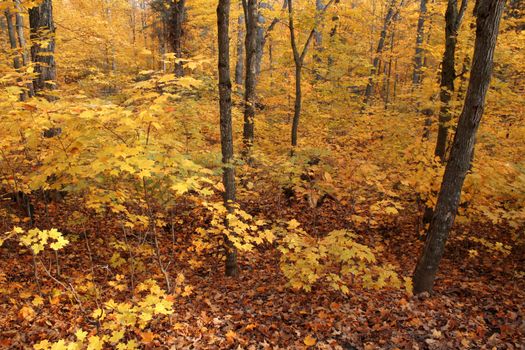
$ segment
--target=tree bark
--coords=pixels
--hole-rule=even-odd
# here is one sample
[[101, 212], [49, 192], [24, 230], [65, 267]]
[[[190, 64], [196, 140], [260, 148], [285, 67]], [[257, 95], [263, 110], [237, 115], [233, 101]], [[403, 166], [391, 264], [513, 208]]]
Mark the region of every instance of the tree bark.
[[[231, 107], [232, 104], [231, 97], [232, 86], [230, 76], [229, 35], [229, 26], [230, 0], [219, 0], [217, 11], [218, 37], [218, 44], [219, 54], [218, 60], [219, 82], [220, 120], [221, 145], [223, 169], [223, 183], [225, 190], [223, 198], [225, 205], [229, 212], [233, 211], [232, 205], [235, 200], [235, 179], [233, 141], [233, 137]], [[237, 261], [237, 250], [226, 235], [224, 238], [226, 254], [225, 272], [227, 276], [237, 276], [239, 272]]]
[[176, 60], [175, 65], [174, 72], [177, 77], [182, 77], [184, 74], [182, 59], [182, 47], [183, 29], [183, 25], [185, 13], [185, 0], [176, 0], [171, 3], [170, 12], [171, 16], [170, 21], [170, 33], [172, 45], [175, 55]]
[[240, 15], [238, 17], [238, 28], [236, 48], [236, 56], [235, 79], [235, 83], [239, 86], [243, 85], [244, 63], [244, 48], [243, 37], [245, 36], [244, 25], [244, 16]]
[[266, 20], [262, 13], [260, 9], [269, 6], [266, 3], [261, 1], [259, 5], [257, 16], [256, 42], [256, 56], [255, 60], [256, 80], [260, 75], [265, 43], [266, 43], [266, 39], [264, 27]]
[[[41, 4], [29, 10], [30, 30], [30, 37], [32, 42], [31, 53], [32, 60], [35, 65], [35, 72], [37, 76], [33, 82], [35, 92], [40, 92], [44, 90], [52, 90], [56, 88], [56, 65], [54, 57], [55, 45], [55, 27], [53, 19], [53, 13], [52, 0], [44, 0]], [[49, 95], [47, 99], [52, 99]]]
[[10, 46], [12, 50], [15, 54], [13, 58], [13, 64], [14, 68], [18, 70], [19, 69], [21, 68], [21, 64], [20, 57], [17, 51], [18, 49], [17, 41], [16, 37], [15, 28], [13, 22], [13, 15], [10, 10], [5, 10], [5, 15], [6, 21], [9, 40]]
[[445, 16], [445, 50], [443, 55], [441, 71], [440, 96], [439, 126], [438, 130], [438, 134], [435, 151], [435, 155], [440, 158], [441, 162], [445, 163], [448, 138], [449, 124], [452, 118], [450, 103], [454, 90], [454, 81], [456, 77], [455, 66], [455, 55], [457, 40], [458, 30], [465, 12], [467, 5], [467, 0], [462, 0], [461, 7], [458, 12], [457, 4], [457, 0], [448, 0]]
[[424, 51], [422, 46], [424, 37], [424, 26], [426, 18], [427, 12], [427, 0], [420, 0], [420, 9], [417, 27], [416, 44], [414, 59], [413, 84], [417, 85], [421, 84], [422, 78], [422, 71], [424, 59], [423, 55]]
[[246, 29], [245, 45], [246, 59], [245, 68], [246, 66], [245, 78], [244, 111], [243, 143], [244, 147], [243, 152], [245, 158], [249, 158], [254, 140], [254, 123], [255, 115], [256, 93], [256, 64], [257, 42], [257, 24], [258, 16], [256, 0], [242, 0], [243, 5]]
[[463, 109], [459, 119], [457, 130], [454, 139], [449, 160], [447, 164], [433, 217], [429, 229], [425, 246], [416, 268], [413, 278], [414, 293], [431, 292], [440, 261], [443, 255], [446, 242], [457, 212], [462, 188], [465, 178], [470, 167], [470, 163], [474, 148], [476, 135], [483, 113], [486, 95], [490, 81], [493, 63], [493, 59], [499, 25], [505, 0], [478, 0], [475, 13], [477, 18], [476, 25], [476, 37], [471, 75]]

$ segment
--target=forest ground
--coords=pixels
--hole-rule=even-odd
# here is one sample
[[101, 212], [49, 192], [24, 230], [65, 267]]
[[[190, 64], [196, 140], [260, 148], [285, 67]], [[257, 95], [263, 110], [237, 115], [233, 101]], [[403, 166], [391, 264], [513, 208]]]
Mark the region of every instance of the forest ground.
[[[262, 246], [240, 258], [241, 272], [239, 279], [224, 277], [222, 261], [211, 259], [205, 268], [191, 270], [187, 263], [176, 258], [169, 268], [170, 274], [184, 273], [187, 283], [193, 287], [191, 295], [175, 299], [175, 312], [166, 323], [153, 322], [148, 332], [141, 334], [144, 348], [204, 348], [208, 349], [231, 348], [261, 349], [308, 348], [315, 338], [314, 348], [325, 349], [523, 349], [525, 342], [525, 285], [522, 279], [515, 279], [513, 267], [522, 265], [524, 260], [516, 261], [517, 253], [506, 259], [494, 260], [489, 257], [473, 261], [469, 258], [467, 242], [455, 240], [454, 232], [441, 265], [434, 295], [408, 296], [405, 292], [386, 290], [367, 290], [356, 285], [347, 296], [316, 287], [309, 293], [285, 288], [286, 280], [280, 271], [277, 250]], [[30, 253], [17, 253], [6, 243], [0, 250], [1, 291], [0, 298], [0, 348], [25, 348], [43, 339], [57, 340], [66, 337], [80, 327], [96, 330], [96, 326], [74, 300], [52, 291], [61, 288], [51, 279], [41, 275], [43, 302], [34, 303], [39, 288], [34, 282]], [[112, 255], [107, 238], [110, 231], [118, 231], [118, 224], [109, 217], [106, 222], [88, 221], [87, 230], [91, 244], [93, 264], [89, 261], [90, 254], [85, 244], [76, 244], [61, 251], [62, 273], [72, 283], [94, 269], [96, 277], [93, 281], [102, 287], [101, 299], [127, 300], [130, 294], [106, 286], [117, 272], [108, 263]], [[377, 247], [384, 246], [381, 259], [409, 271], [413, 270], [423, 242], [416, 238], [414, 226], [415, 218], [405, 214], [394, 226], [368, 229], [360, 235], [361, 242]], [[256, 202], [244, 203], [246, 208], [256, 208], [267, 217], [287, 219], [293, 218], [306, 223], [312, 223], [312, 212], [302, 200], [287, 201], [283, 196], [265, 193]], [[177, 245], [173, 245], [171, 234], [167, 232], [162, 236], [163, 253], [177, 255], [187, 249], [187, 238], [206, 216], [200, 208], [193, 208], [189, 204], [177, 212], [183, 223], [175, 231]], [[349, 209], [335, 202], [327, 202], [318, 210], [316, 230], [327, 231], [352, 224], [345, 219]], [[57, 225], [73, 209], [65, 203], [48, 205], [48, 220]], [[147, 264], [146, 271], [158, 280], [162, 280], [160, 272], [152, 258]], [[491, 235], [501, 228], [479, 226], [478, 231]], [[96, 305], [82, 305], [85, 310], [93, 309]]]

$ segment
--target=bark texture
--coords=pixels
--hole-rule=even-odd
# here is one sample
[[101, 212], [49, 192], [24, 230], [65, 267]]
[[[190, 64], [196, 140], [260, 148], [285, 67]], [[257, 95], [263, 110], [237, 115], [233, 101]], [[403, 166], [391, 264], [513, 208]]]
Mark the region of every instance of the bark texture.
[[20, 57], [17, 52], [18, 47], [17, 42], [15, 28], [13, 22], [13, 15], [10, 10], [6, 10], [5, 13], [8, 35], [9, 39], [10, 47], [15, 54], [13, 58], [13, 64], [14, 68], [18, 70], [21, 66], [21, 62]]
[[184, 75], [182, 59], [182, 48], [183, 28], [183, 24], [185, 16], [185, 0], [171, 1], [170, 10], [170, 36], [176, 60], [174, 72], [177, 77], [181, 77]]
[[240, 15], [238, 17], [238, 28], [236, 48], [236, 52], [237, 60], [236, 58], [235, 77], [235, 83], [239, 86], [243, 84], [244, 68], [244, 48], [243, 37], [245, 36], [244, 23], [244, 16]]
[[56, 65], [54, 57], [55, 45], [55, 27], [53, 19], [53, 11], [52, 0], [45, 0], [39, 5], [29, 10], [30, 30], [30, 36], [32, 44], [31, 51], [31, 56], [32, 60], [35, 65], [35, 72], [37, 75], [33, 83], [34, 88], [36, 92], [55, 89], [56, 73]]
[[418, 86], [422, 80], [422, 71], [424, 60], [423, 39], [424, 41], [424, 28], [427, 12], [427, 0], [420, 0], [420, 8], [418, 21], [417, 26], [416, 45], [414, 59], [413, 84]]
[[245, 75], [244, 114], [243, 140], [244, 148], [243, 153], [249, 157], [250, 151], [254, 141], [254, 123], [255, 115], [256, 93], [256, 82], [257, 76], [256, 67], [257, 63], [256, 61], [257, 45], [258, 9], [256, 0], [243, 0], [243, 5], [246, 30], [245, 44], [246, 60], [245, 66], [246, 70]]
[[455, 66], [455, 55], [458, 31], [462, 21], [467, 5], [467, 0], [462, 0], [461, 6], [458, 11], [457, 0], [448, 0], [445, 16], [445, 50], [443, 55], [441, 71], [440, 94], [440, 100], [439, 123], [438, 134], [435, 151], [435, 155], [439, 157], [442, 162], [445, 162], [446, 156], [449, 126], [452, 116], [450, 104], [454, 90], [454, 81], [456, 77]]
[[493, 63], [493, 59], [497, 36], [505, 0], [478, 0], [475, 13], [477, 17], [476, 26], [476, 39], [471, 73], [464, 106], [458, 124], [451, 151], [450, 158], [447, 164], [433, 217], [429, 229], [424, 249], [418, 263], [413, 277], [414, 293], [431, 292], [440, 261], [443, 255], [449, 232], [454, 222], [458, 207], [463, 184], [470, 167], [471, 158], [474, 151], [476, 135], [483, 113], [486, 95], [489, 87]]
[[[230, 0], [220, 0], [217, 9], [218, 39], [219, 58], [218, 60], [219, 82], [220, 120], [221, 146], [223, 169], [223, 184], [225, 188], [224, 197], [223, 197], [225, 205], [229, 212], [233, 211], [232, 205], [235, 200], [235, 174], [233, 161], [234, 157], [231, 107], [232, 103], [231, 98], [232, 87], [230, 75], [229, 36], [229, 24]], [[226, 254], [225, 272], [227, 276], [237, 276], [239, 272], [237, 261], [237, 250], [226, 235], [224, 238]]]

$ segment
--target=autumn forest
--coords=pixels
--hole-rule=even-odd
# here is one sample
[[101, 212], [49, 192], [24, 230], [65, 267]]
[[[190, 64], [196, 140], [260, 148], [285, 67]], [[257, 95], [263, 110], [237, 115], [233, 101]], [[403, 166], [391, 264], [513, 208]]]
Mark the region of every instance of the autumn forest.
[[102, 350], [109, 349], [525, 349], [525, 2], [520, 0], [0, 0], [0, 349]]

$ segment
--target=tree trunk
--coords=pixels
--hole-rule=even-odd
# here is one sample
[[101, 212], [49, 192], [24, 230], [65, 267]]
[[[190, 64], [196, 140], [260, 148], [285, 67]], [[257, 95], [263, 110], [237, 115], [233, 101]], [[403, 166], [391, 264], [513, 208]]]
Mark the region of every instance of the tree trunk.
[[245, 36], [244, 27], [244, 18], [241, 14], [238, 17], [238, 28], [236, 48], [236, 57], [235, 78], [235, 82], [238, 86], [242, 86], [243, 82], [244, 64], [244, 48], [243, 37]]
[[493, 59], [499, 25], [505, 0], [478, 0], [475, 13], [477, 18], [476, 25], [476, 37], [472, 68], [464, 106], [458, 124], [451, 151], [450, 158], [447, 164], [433, 217], [429, 229], [425, 246], [416, 268], [413, 278], [415, 293], [431, 292], [438, 266], [443, 255], [446, 241], [457, 212], [463, 183], [469, 169], [477, 132], [483, 112], [486, 94], [489, 86], [493, 63]]
[[291, 155], [293, 155], [296, 146], [298, 138], [297, 136], [302, 104], [301, 77], [302, 69], [305, 58], [316, 31], [317, 26], [322, 17], [322, 16], [334, 1], [335, 0], [330, 0], [323, 8], [321, 12], [316, 14], [315, 23], [307, 39], [301, 52], [298, 49], [295, 32], [294, 21], [293, 0], [287, 0], [288, 10], [288, 18], [289, 22], [288, 24], [290, 32], [290, 39], [295, 67], [295, 93], [294, 114], [291, 132]]
[[[30, 37], [32, 42], [31, 53], [32, 60], [35, 65], [35, 72], [37, 75], [33, 84], [36, 93], [44, 90], [51, 90], [55, 89], [56, 75], [56, 66], [54, 57], [55, 43], [55, 28], [53, 18], [52, 0], [44, 0], [41, 4], [29, 10], [30, 30]], [[52, 99], [49, 95], [47, 98]]]
[[13, 23], [13, 17], [12, 13], [8, 10], [6, 10], [5, 13], [6, 20], [10, 46], [14, 54], [15, 54], [13, 58], [13, 64], [14, 68], [18, 70], [19, 69], [21, 68], [21, 64], [20, 57], [17, 51], [18, 48], [14, 24]]
[[414, 59], [413, 84], [418, 86], [422, 80], [422, 71], [424, 59], [423, 54], [423, 50], [422, 46], [424, 37], [424, 27], [427, 11], [427, 0], [420, 0], [420, 9], [418, 21], [417, 26], [416, 45]]
[[[235, 176], [233, 159], [234, 157], [231, 106], [232, 105], [231, 96], [232, 86], [230, 76], [229, 35], [229, 24], [230, 0], [219, 0], [217, 11], [218, 37], [219, 58], [218, 60], [219, 82], [220, 116], [220, 123], [221, 143], [223, 170], [223, 184], [225, 188], [224, 197], [223, 197], [225, 205], [229, 212], [233, 211], [232, 203], [235, 201]], [[227, 236], [223, 237], [225, 241], [226, 257], [225, 272], [227, 276], [237, 276], [239, 273], [237, 262], [237, 251]]]
[[183, 29], [183, 25], [185, 13], [185, 0], [176, 0], [171, 3], [171, 17], [170, 21], [171, 25], [170, 28], [172, 45], [175, 55], [176, 60], [174, 72], [177, 77], [181, 77], [184, 75], [182, 59], [182, 47]]
[[294, 113], [291, 132], [291, 139], [292, 153], [297, 145], [297, 135], [299, 123], [302, 104], [301, 78], [302, 72], [302, 64], [298, 64], [300, 65], [296, 65], [295, 74], [295, 94]]
[[254, 124], [255, 114], [256, 92], [256, 62], [257, 40], [257, 20], [258, 16], [257, 9], [257, 0], [243, 0], [243, 5], [246, 29], [245, 45], [246, 57], [245, 91], [244, 100], [244, 116], [243, 139], [244, 148], [243, 151], [245, 157], [248, 158], [254, 141]]
[[[373, 66], [369, 80], [365, 92], [365, 104], [368, 104], [373, 91], [374, 81], [374, 77], [379, 71], [380, 57], [383, 51], [386, 39], [387, 31], [393, 18], [395, 14], [395, 6], [396, 0], [392, 0], [389, 4], [385, 18], [383, 23], [383, 27], [380, 34], [380, 38], [377, 47], [375, 56], [373, 60]], [[402, 0], [400, 6], [402, 6], [403, 0]]]
[[[262, 61], [264, 52], [264, 48], [266, 41], [265, 33], [264, 29], [264, 25], [266, 21], [260, 9], [257, 14], [257, 18], [256, 41], [256, 56], [255, 60], [256, 80], [260, 76]], [[260, 8], [267, 7], [268, 5], [262, 1], [259, 5]]]
[[[319, 67], [322, 61], [320, 54], [323, 49], [323, 38], [321, 30], [316, 28], [314, 36], [314, 49], [315, 47], [314, 56], [314, 76], [316, 80], [321, 80], [321, 75], [319, 71]], [[322, 0], [316, 0], [316, 12], [319, 16], [324, 6]]]
[[445, 15], [445, 50], [443, 55], [441, 71], [440, 98], [439, 124], [437, 141], [435, 151], [435, 155], [440, 158], [441, 162], [445, 163], [448, 137], [449, 124], [452, 118], [450, 103], [454, 90], [454, 81], [456, 77], [455, 66], [455, 55], [457, 40], [458, 30], [462, 20], [464, 12], [466, 8], [467, 0], [463, 0], [461, 7], [458, 13], [457, 0], [448, 0], [447, 9]]
[[391, 82], [392, 68], [392, 64], [394, 52], [395, 34], [395, 29], [394, 27], [391, 34], [390, 47], [390, 54], [389, 61], [387, 66], [386, 79], [384, 107], [386, 111], [390, 102], [390, 88]]

